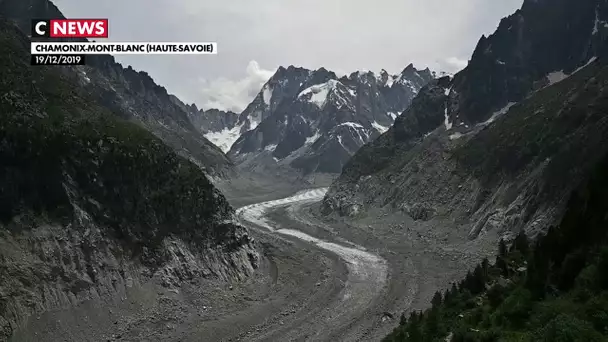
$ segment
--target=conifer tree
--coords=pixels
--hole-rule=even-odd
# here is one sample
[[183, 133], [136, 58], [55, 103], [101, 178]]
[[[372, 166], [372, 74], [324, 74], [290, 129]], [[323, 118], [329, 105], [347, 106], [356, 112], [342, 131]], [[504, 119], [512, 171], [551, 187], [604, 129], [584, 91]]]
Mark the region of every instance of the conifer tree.
[[506, 257], [507, 253], [507, 247], [505, 242], [504, 239], [501, 238], [499, 242], [499, 251], [498, 256], [502, 258]]
[[524, 257], [528, 255], [529, 249], [529, 240], [525, 232], [522, 230], [517, 236], [514, 241], [513, 244], [513, 248], [518, 251], [521, 252]]
[[433, 309], [437, 309], [442, 303], [442, 297], [441, 292], [437, 291], [433, 297], [431, 302], [432, 304]]
[[508, 265], [506, 261], [507, 255], [507, 247], [505, 242], [502, 238], [499, 243], [499, 250], [498, 255], [496, 259], [496, 267], [501, 270], [501, 274], [505, 277], [509, 277]]

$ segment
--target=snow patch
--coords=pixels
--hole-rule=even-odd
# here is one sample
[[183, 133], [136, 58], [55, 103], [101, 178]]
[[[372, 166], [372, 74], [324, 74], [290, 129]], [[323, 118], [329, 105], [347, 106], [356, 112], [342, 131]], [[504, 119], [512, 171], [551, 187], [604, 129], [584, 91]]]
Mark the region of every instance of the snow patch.
[[393, 82], [396, 83], [400, 83], [401, 80], [403, 76], [403, 74], [400, 74], [394, 78]]
[[322, 108], [325, 104], [329, 94], [329, 92], [335, 88], [339, 82], [335, 80], [330, 80], [327, 82], [322, 84], [314, 85], [302, 91], [298, 96], [298, 99], [311, 93], [311, 97], [308, 101], [316, 105], [317, 107]]
[[595, 34], [599, 33], [599, 26], [600, 22], [599, 18], [598, 7], [596, 7], [595, 12], [595, 20], [594, 27], [592, 33], [592, 35], [597, 35]]
[[399, 76], [399, 80], [394, 82], [404, 85], [405, 85], [409, 87], [412, 93], [417, 94], [418, 90], [415, 86], [411, 81], [401, 77], [402, 76]]
[[339, 126], [348, 126], [354, 128], [364, 128], [361, 124], [353, 122], [346, 122], [338, 125]]
[[249, 130], [253, 130], [253, 129], [257, 128], [257, 127], [261, 122], [260, 120], [250, 119], [249, 120]]
[[208, 133], [204, 135], [208, 140], [218, 147], [226, 154], [239, 137], [240, 135], [240, 131], [242, 126], [236, 126], [231, 129], [225, 129], [221, 131]]
[[382, 134], [386, 132], [388, 129], [388, 128], [379, 124], [379, 123], [375, 121], [371, 123], [373, 127], [374, 128], [379, 132]]
[[319, 131], [318, 131], [312, 136], [307, 138], [305, 142], [305, 145], [310, 145], [314, 144], [315, 141], [319, 139], [321, 135], [320, 136]]
[[458, 132], [455, 133], [450, 135], [449, 138], [451, 140], [455, 140], [460, 138], [464, 135]]
[[486, 121], [479, 124], [477, 125], [486, 125], [490, 124], [496, 120], [496, 119], [502, 115], [506, 114], [510, 109], [510, 108], [516, 104], [515, 102], [510, 102], [504, 107], [498, 111], [497, 111]]
[[264, 103], [268, 106], [270, 105], [271, 98], [273, 93], [273, 89], [268, 85], [265, 85], [263, 91], [263, 99]]
[[90, 83], [91, 81], [86, 72], [85, 71], [81, 71], [82, 76], [84, 80], [86, 83]]
[[569, 77], [562, 70], [558, 71], [552, 72], [546, 76], [549, 81], [549, 85], [552, 85], [562, 81]]
[[500, 65], [505, 65], [506, 63], [505, 62], [501, 60], [497, 60], [497, 63]]
[[264, 150], [267, 151], [271, 151], [271, 152], [275, 150], [277, 146], [277, 144], [272, 144], [267, 146], [266, 146]]
[[388, 112], [387, 115], [390, 116], [393, 121], [396, 120], [396, 119], [398, 115], [396, 113], [392, 112]]
[[597, 57], [593, 56], [595, 57], [591, 57], [589, 61], [584, 65], [576, 69], [572, 74], [574, 74], [580, 71], [592, 63], [596, 60], [597, 60]]
[[444, 125], [446, 129], [447, 130], [453, 129], [452, 128], [453, 124], [449, 121], [448, 108], [446, 103], [444, 114]]
[[566, 79], [572, 75], [580, 71], [592, 63], [598, 58], [594, 56], [595, 57], [591, 57], [589, 61], [584, 65], [578, 68], [570, 74], [565, 74], [562, 70], [549, 73], [546, 77], [549, 81], [549, 85], [552, 85], [560, 82]]

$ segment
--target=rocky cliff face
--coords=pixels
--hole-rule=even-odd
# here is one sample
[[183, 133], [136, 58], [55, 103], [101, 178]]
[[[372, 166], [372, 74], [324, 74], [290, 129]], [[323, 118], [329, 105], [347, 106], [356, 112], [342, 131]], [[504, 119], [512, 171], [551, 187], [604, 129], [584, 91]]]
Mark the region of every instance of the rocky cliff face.
[[[233, 171], [233, 165], [220, 149], [206, 139], [189, 120], [187, 106], [174, 96], [169, 94], [165, 88], [157, 84], [146, 72], [133, 70], [129, 65], [126, 69], [110, 55], [87, 56], [87, 66], [79, 68], [81, 75], [80, 86], [96, 90], [95, 96], [104, 106], [121, 114], [126, 120], [133, 120], [160, 138], [179, 154], [193, 161], [207, 173], [214, 176], [223, 177], [231, 175]], [[43, 0], [5, 0], [0, 3], [0, 15], [16, 23], [25, 33], [29, 34], [32, 18], [63, 18], [63, 15], [51, 1]]]
[[334, 73], [323, 68], [314, 71], [296, 67], [280, 68], [264, 87], [249, 107], [240, 115], [239, 123], [250, 130], [243, 133], [231, 148], [229, 155], [239, 163], [245, 164], [257, 159], [264, 159], [266, 163], [298, 169], [306, 173], [339, 173], [346, 161], [363, 145], [386, 131], [395, 119], [409, 104], [418, 91], [434, 77], [429, 70], [417, 70], [410, 64], [400, 75], [390, 75], [384, 70], [378, 75], [371, 72], [358, 72], [339, 78]]
[[324, 199], [323, 210], [325, 214], [358, 215], [372, 207], [405, 211], [416, 219], [450, 222], [467, 222], [471, 239], [486, 231], [505, 233], [523, 228], [532, 231], [540, 230], [560, 216], [565, 197], [606, 149], [608, 136], [605, 112], [606, 85], [605, 48], [606, 4], [602, 1], [591, 1], [584, 4], [574, 1], [526, 1], [521, 10], [503, 20], [492, 36], [481, 39], [467, 68], [451, 79], [443, 79], [422, 90], [411, 106], [387, 133], [363, 148], [351, 159]]
[[[154, 281], [165, 286], [173, 286], [195, 277], [242, 278], [251, 273], [258, 260], [252, 240], [245, 229], [234, 222], [234, 213], [224, 197], [209, 181], [196, 165], [177, 154], [160, 140], [140, 126], [123, 119], [132, 117], [133, 112], [110, 105], [99, 96], [109, 85], [93, 81], [83, 87], [83, 69], [45, 67], [33, 68], [29, 66], [29, 39], [5, 19], [0, 24], [0, 193], [0, 340], [6, 340], [29, 315], [49, 310], [74, 305], [88, 299], [105, 299], [120, 295], [128, 287], [147, 281]], [[148, 85], [140, 84], [141, 98], [156, 99]], [[139, 77], [133, 72], [119, 77]]]
[[495, 33], [488, 37], [482, 36], [473, 53], [468, 66], [454, 77], [451, 100], [453, 104], [449, 109], [450, 121], [456, 124], [475, 124], [489, 119], [492, 114], [510, 103], [519, 102], [531, 92], [569, 74], [602, 52], [608, 28], [608, 6], [602, 1], [587, 1], [583, 3], [570, 0], [547, 1], [525, 0], [521, 9], [501, 21]]

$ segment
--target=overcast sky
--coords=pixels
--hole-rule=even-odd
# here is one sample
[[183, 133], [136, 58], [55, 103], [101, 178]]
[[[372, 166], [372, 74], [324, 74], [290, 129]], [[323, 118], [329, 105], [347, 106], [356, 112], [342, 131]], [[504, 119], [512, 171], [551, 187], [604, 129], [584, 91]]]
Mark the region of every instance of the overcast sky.
[[428, 67], [436, 71], [454, 72], [465, 66], [480, 36], [494, 31], [500, 19], [512, 13], [521, 6], [523, 0], [263, 0], [54, 0], [67, 17], [110, 18], [110, 41], [213, 41], [218, 43], [218, 55], [174, 56], [116, 56], [119, 61], [136, 69], [146, 71], [160, 84], [187, 103], [194, 103], [203, 108], [214, 107], [239, 111], [245, 107], [278, 66], [294, 65], [314, 69], [324, 67], [337, 73], [347, 73], [361, 69], [378, 71], [384, 68], [391, 73], [398, 73], [411, 62], [418, 68]]

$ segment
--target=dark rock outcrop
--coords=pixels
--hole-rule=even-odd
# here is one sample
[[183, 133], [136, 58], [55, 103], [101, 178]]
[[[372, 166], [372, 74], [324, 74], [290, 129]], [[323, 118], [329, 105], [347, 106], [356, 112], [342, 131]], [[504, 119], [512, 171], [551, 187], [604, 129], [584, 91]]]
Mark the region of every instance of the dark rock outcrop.
[[198, 130], [205, 134], [215, 132], [220, 132], [226, 129], [231, 129], [236, 126], [239, 117], [236, 113], [229, 111], [224, 111], [216, 109], [202, 110], [195, 109], [190, 114], [191, 120]]
[[571, 73], [594, 57], [600, 56], [603, 52], [605, 39], [608, 32], [608, 5], [602, 1], [585, 1], [561, 0], [550, 2], [544, 1], [526, 0], [521, 9], [510, 16], [502, 19], [496, 31], [488, 37], [482, 36], [477, 45], [467, 67], [455, 76], [452, 89], [458, 105], [451, 108], [449, 114], [452, 122], [471, 124], [485, 121], [495, 112], [512, 102], [519, 102], [533, 90], [546, 83], [546, 76], [556, 72]]

